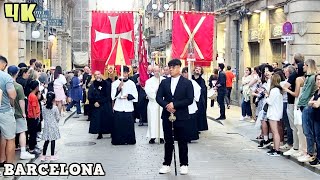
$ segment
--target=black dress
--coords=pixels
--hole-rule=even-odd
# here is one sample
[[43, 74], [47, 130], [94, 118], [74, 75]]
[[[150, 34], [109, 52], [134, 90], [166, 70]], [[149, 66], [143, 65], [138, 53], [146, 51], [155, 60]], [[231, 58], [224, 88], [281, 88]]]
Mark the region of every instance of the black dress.
[[[112, 130], [113, 114], [112, 106], [111, 93], [111, 84], [108, 82], [103, 80], [101, 81], [94, 81], [92, 85], [90, 86], [88, 94], [89, 103], [91, 108], [89, 133], [94, 134], [99, 134], [97, 133], [106, 134], [110, 134]], [[100, 106], [101, 107], [96, 107], [93, 105], [97, 102], [98, 102]]]
[[197, 80], [193, 75], [193, 79], [198, 83], [201, 88], [201, 93], [200, 98], [198, 103], [197, 101], [198, 112], [197, 110], [198, 124], [198, 131], [203, 131], [208, 130], [207, 115], [206, 113], [207, 109], [207, 87], [206, 87], [204, 79], [200, 76]]

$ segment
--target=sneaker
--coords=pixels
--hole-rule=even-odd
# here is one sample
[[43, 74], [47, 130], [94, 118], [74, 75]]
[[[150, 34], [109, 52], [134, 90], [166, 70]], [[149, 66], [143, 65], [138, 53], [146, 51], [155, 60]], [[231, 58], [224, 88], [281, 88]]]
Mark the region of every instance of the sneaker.
[[[288, 156], [292, 156], [294, 154], [298, 153], [298, 150], [296, 150], [292, 148], [290, 150], [283, 153], [283, 155]], [[280, 148], [281, 148], [281, 147], [280, 146]]]
[[51, 161], [55, 161], [59, 159], [58, 158], [57, 155], [53, 155], [55, 156], [51, 156], [50, 159]]
[[20, 157], [20, 159], [25, 160], [31, 159], [35, 158], [35, 155], [33, 154], [28, 153], [30, 152], [21, 152]]
[[275, 152], [275, 149], [272, 149], [268, 151], [267, 154], [269, 155]]
[[180, 174], [183, 175], [189, 174], [188, 173], [188, 166], [181, 166], [180, 170]]
[[308, 163], [312, 166], [320, 166], [320, 162], [316, 157], [315, 160], [314, 160]]
[[314, 161], [314, 157], [309, 155], [310, 154], [308, 154], [298, 157], [298, 161], [301, 162], [309, 162]]
[[5, 161], [1, 163], [0, 164], [0, 168], [4, 168], [4, 164], [7, 162]]
[[260, 143], [258, 147], [260, 149], [265, 148], [271, 144], [271, 143], [268, 139], [267, 141], [263, 140], [261, 141], [260, 142]]
[[255, 123], [256, 122], [253, 118], [250, 122], [251, 123]]
[[35, 155], [39, 155], [41, 152], [39, 150], [35, 149], [33, 150], [31, 150], [28, 152]]
[[240, 121], [244, 121], [245, 117], [241, 116]]
[[297, 158], [305, 155], [304, 154], [302, 151], [298, 151], [295, 153], [291, 155]]
[[163, 165], [161, 169], [159, 170], [159, 174], [166, 174], [170, 172], [171, 172], [171, 170], [170, 166]]
[[281, 155], [280, 151], [275, 150], [267, 155], [269, 155], [269, 156], [273, 157], [277, 157]]
[[285, 145], [281, 146], [280, 145], [280, 149], [285, 150], [289, 150], [293, 147], [291, 146], [290, 145], [286, 143]]
[[41, 155], [40, 157], [40, 161], [44, 161], [48, 160], [48, 157], [47, 156]]

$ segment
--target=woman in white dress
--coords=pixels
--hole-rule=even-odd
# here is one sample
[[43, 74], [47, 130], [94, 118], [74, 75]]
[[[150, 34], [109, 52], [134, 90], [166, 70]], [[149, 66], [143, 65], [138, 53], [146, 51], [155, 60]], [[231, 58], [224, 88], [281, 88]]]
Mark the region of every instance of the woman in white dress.
[[278, 122], [282, 119], [283, 113], [283, 102], [282, 89], [280, 85], [281, 79], [281, 77], [277, 74], [273, 74], [271, 78], [271, 82], [270, 91], [269, 95], [266, 95], [266, 103], [268, 104], [267, 117], [273, 136], [274, 148], [266, 153], [270, 156], [280, 156], [280, 150], [279, 152], [280, 144], [280, 136], [278, 128]]
[[62, 73], [62, 69], [61, 66], [57, 66], [54, 73], [54, 86], [53, 84], [54, 89], [56, 104], [58, 107], [60, 115], [61, 115], [63, 103], [64, 102], [66, 101], [66, 97], [64, 89], [64, 86], [67, 82], [65, 77]]

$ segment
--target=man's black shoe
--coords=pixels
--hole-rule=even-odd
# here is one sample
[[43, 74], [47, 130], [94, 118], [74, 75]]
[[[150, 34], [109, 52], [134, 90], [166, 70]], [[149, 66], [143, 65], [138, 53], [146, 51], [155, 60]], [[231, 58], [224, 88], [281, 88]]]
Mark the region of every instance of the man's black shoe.
[[160, 138], [160, 144], [164, 144], [164, 139], [162, 138]]
[[225, 117], [220, 117], [215, 120], [225, 120], [227, 118]]
[[103, 138], [102, 134], [99, 134], [97, 138], [98, 139], [102, 139]]
[[153, 138], [151, 138], [149, 142], [149, 144], [155, 144], [155, 139]]

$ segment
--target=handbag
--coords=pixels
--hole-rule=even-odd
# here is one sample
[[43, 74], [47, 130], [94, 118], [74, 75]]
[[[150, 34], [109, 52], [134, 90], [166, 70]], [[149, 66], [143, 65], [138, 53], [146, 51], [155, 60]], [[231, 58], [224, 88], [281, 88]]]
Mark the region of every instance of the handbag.
[[217, 90], [216, 90], [212, 88], [208, 90], [208, 94], [207, 97], [212, 100], [216, 99], [218, 95]]
[[267, 112], [268, 110], [268, 104], [266, 103], [263, 108], [263, 111]]

